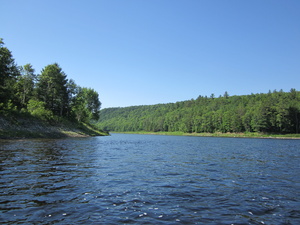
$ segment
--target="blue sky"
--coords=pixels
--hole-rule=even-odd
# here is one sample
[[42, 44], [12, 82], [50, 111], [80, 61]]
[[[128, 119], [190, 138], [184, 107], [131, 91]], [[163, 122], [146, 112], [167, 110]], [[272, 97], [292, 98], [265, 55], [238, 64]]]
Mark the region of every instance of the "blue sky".
[[213, 93], [217, 96], [223, 95], [226, 90], [231, 95], [242, 95], [254, 93], [265, 93], [273, 89], [288, 91], [292, 88], [300, 89], [300, 0], [148, 0], [0, 0], [1, 9], [0, 20], [0, 37], [4, 38], [5, 46], [11, 51], [18, 65], [32, 64], [38, 74], [46, 65], [56, 62], [61, 66], [64, 72], [80, 86], [94, 88], [99, 94], [102, 108], [175, 102], [196, 98], [200, 95], [209, 96]]

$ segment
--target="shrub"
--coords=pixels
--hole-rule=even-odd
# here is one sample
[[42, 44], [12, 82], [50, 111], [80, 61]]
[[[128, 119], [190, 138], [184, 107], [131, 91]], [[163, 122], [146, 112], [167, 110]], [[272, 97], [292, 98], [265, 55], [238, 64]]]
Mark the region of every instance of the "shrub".
[[28, 103], [27, 105], [27, 109], [28, 111], [31, 115], [43, 120], [47, 120], [48, 121], [53, 119], [53, 115], [52, 111], [45, 109], [45, 104], [44, 102], [31, 99]]
[[16, 113], [17, 111], [17, 107], [13, 104], [11, 100], [10, 100], [6, 103], [0, 103], [0, 114], [2, 114], [8, 116], [12, 113]]

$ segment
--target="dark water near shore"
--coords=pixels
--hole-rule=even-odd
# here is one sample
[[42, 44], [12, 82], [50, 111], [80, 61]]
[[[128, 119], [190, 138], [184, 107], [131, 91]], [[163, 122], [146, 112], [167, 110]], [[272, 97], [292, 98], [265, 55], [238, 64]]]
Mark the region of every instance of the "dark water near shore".
[[189, 137], [145, 135], [114, 134], [110, 137], [52, 140], [26, 140], [0, 141], [0, 223], [9, 224], [300, 224], [300, 140], [247, 139], [227, 138]]

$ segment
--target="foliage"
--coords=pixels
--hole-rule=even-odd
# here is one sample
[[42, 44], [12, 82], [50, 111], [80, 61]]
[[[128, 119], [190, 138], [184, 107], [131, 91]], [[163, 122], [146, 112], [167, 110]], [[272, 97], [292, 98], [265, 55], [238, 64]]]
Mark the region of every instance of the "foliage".
[[1, 102], [0, 103], [6, 103], [10, 100], [13, 100], [9, 97], [13, 95], [16, 82], [16, 78], [19, 74], [19, 72], [11, 53], [6, 47], [3, 47], [4, 43], [1, 37], [0, 40], [0, 98]]
[[101, 103], [98, 98], [98, 93], [92, 89], [88, 88], [78, 88], [78, 90], [77, 97], [74, 99], [72, 107], [72, 112], [75, 117], [77, 121], [96, 120], [100, 119], [99, 118], [100, 109]]
[[53, 115], [52, 111], [49, 110], [45, 108], [45, 102], [35, 100], [31, 99], [30, 98], [28, 105], [27, 104], [27, 109], [30, 114], [43, 120], [49, 120], [53, 119]]
[[41, 101], [45, 102], [45, 107], [53, 112], [55, 115], [64, 116], [67, 114], [68, 93], [67, 90], [67, 77], [60, 67], [57, 63], [46, 66], [42, 71], [42, 73], [38, 76], [37, 91], [37, 98]]
[[13, 104], [11, 100], [7, 101], [9, 102], [0, 102], [0, 114], [8, 116], [6, 115], [8, 115], [12, 113], [18, 112], [17, 111], [17, 107]]
[[88, 88], [83, 88], [77, 85], [72, 79], [68, 80], [66, 75], [60, 66], [56, 63], [45, 66], [42, 70], [40, 74], [37, 75], [31, 64], [27, 64], [18, 68], [13, 58], [12, 54], [4, 45], [3, 39], [0, 38], [0, 114], [7, 115], [12, 112], [28, 112], [32, 115], [40, 119], [49, 121], [55, 119], [57, 122], [61, 118], [65, 118], [69, 120], [75, 120], [88, 123], [92, 120], [96, 120], [99, 119], [99, 115], [101, 103], [98, 98], [98, 93], [92, 89]]
[[102, 129], [112, 131], [117, 131], [121, 132], [128, 131], [171, 132], [200, 133], [210, 133], [219, 132], [223, 133], [232, 132], [260, 132], [283, 133], [299, 133], [300, 123], [300, 93], [292, 88], [290, 92], [276, 91], [265, 94], [255, 94], [240, 96], [230, 96], [226, 91], [224, 95], [217, 98], [212, 93], [211, 98], [200, 96], [196, 99], [181, 102], [144, 106], [137, 106], [121, 108], [109, 108], [101, 110], [101, 116], [97, 125]]
[[17, 78], [16, 89], [16, 94], [15, 94], [18, 99], [19, 104], [20, 102], [21, 107], [26, 107], [27, 104], [30, 98], [31, 99], [34, 95], [34, 87], [36, 79], [35, 71], [32, 66], [31, 64], [27, 64], [22, 67], [20, 67], [20, 74]]

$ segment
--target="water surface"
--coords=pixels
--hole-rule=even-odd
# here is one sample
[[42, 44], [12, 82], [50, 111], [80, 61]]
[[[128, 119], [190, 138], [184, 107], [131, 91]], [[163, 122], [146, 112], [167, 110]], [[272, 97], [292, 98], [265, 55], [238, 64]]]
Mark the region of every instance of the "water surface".
[[51, 140], [24, 140], [0, 141], [0, 223], [11, 224], [207, 224], [300, 224], [300, 140], [253, 139], [167, 136], [120, 134], [113, 134], [112, 136], [87, 138]]

